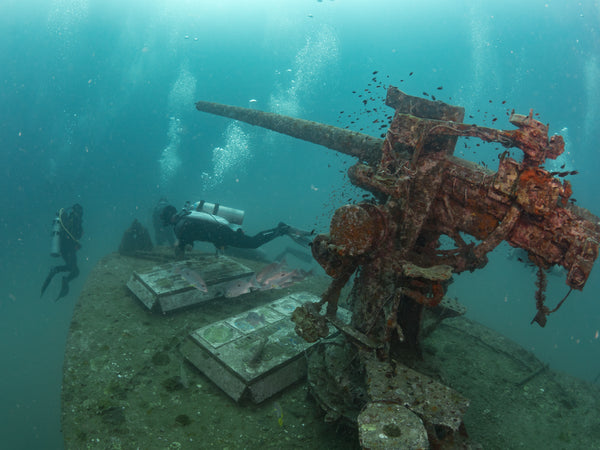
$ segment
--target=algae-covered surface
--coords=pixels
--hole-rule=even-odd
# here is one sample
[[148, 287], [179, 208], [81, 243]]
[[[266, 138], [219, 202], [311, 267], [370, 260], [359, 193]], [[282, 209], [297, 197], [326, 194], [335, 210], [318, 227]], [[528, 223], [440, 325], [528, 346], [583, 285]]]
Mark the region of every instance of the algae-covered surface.
[[[177, 348], [193, 330], [272, 301], [294, 291], [323, 292], [329, 281], [326, 277], [310, 277], [289, 289], [256, 292], [235, 298], [214, 300], [166, 316], [149, 311], [127, 290], [126, 283], [133, 271], [147, 269], [159, 264], [166, 255], [158, 252], [155, 260], [125, 257], [112, 253], [101, 260], [90, 275], [75, 308], [67, 344], [62, 392], [62, 424], [66, 448], [130, 449], [273, 448], [351, 449], [359, 447], [357, 431], [347, 426], [325, 423], [321, 412], [308, 395], [303, 381], [258, 405], [245, 400], [237, 404], [183, 358]], [[600, 448], [600, 388], [551, 370], [531, 354], [504, 337], [470, 320], [459, 317], [444, 321], [423, 340], [424, 360], [416, 368], [446, 384], [470, 399], [470, 406], [465, 416], [465, 425], [471, 439], [487, 449], [532, 448], [587, 449]], [[264, 264], [243, 259], [242, 263], [258, 271]]]

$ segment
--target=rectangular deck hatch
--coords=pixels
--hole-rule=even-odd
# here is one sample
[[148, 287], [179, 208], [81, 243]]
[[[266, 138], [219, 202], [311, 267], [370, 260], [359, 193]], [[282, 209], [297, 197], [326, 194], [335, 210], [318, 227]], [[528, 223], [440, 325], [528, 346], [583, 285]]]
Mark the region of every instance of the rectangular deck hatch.
[[[196, 367], [236, 401], [246, 396], [256, 403], [261, 402], [306, 376], [307, 368], [303, 353], [315, 343], [308, 343], [296, 334], [291, 317], [292, 312], [299, 306], [307, 302], [316, 302], [320, 300], [318, 296], [304, 292], [289, 295], [262, 306], [226, 319], [218, 321], [193, 331], [181, 347], [182, 354]], [[349, 324], [350, 312], [338, 307], [338, 318], [344, 322]], [[336, 330], [330, 326], [330, 335], [335, 334]]]
[[[223, 295], [225, 285], [231, 281], [253, 275], [253, 271], [239, 262], [224, 256], [217, 257], [213, 256], [206, 257], [164, 264], [142, 272], [134, 272], [127, 283], [128, 287], [139, 300], [150, 310], [156, 310], [164, 313], [204, 302]], [[180, 275], [180, 271], [185, 268], [189, 269], [199, 275], [207, 286], [207, 292], [202, 292], [192, 285]]]

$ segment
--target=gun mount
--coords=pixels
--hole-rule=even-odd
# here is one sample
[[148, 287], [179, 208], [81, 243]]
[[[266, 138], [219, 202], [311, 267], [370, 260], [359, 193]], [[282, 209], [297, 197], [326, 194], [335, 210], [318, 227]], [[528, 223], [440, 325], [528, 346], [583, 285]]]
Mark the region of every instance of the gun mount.
[[[359, 349], [360, 360], [369, 380], [380, 378], [379, 362], [420, 355], [419, 337], [423, 307], [436, 307], [442, 300], [453, 274], [483, 268], [487, 262], [487, 254], [503, 241], [526, 251], [538, 270], [535, 322], [543, 327], [552, 311], [545, 304], [545, 269], [558, 264], [567, 270], [566, 284], [572, 289], [582, 290], [598, 255], [600, 240], [600, 220], [587, 211], [570, 203], [571, 186], [541, 166], [548, 159], [555, 159], [565, 150], [562, 136], [548, 137], [548, 127], [533, 118], [532, 111], [527, 116], [512, 113], [509, 120], [517, 129], [501, 130], [463, 123], [464, 108], [406, 95], [394, 87], [389, 87], [385, 103], [396, 111], [384, 140], [326, 125], [258, 111], [198, 101], [197, 109], [243, 121], [325, 146], [358, 158], [359, 162], [348, 170], [351, 182], [373, 194], [378, 202], [344, 205], [332, 216], [329, 234], [317, 235], [312, 244], [313, 256], [333, 279], [319, 303], [304, 305], [293, 313], [297, 333], [309, 341], [325, 337], [328, 321], [338, 327]], [[505, 148], [518, 148], [524, 153], [521, 161], [514, 160], [506, 151], [500, 155], [498, 171], [494, 171], [454, 156], [454, 148], [459, 135], [498, 143]], [[422, 419], [430, 442], [442, 441], [434, 429], [439, 426], [458, 432], [466, 402], [448, 397], [438, 402], [440, 410], [451, 411], [443, 422], [417, 409], [405, 397], [392, 400], [405, 406]], [[339, 323], [335, 317], [341, 290], [356, 270], [360, 269], [351, 291], [352, 328]], [[379, 401], [390, 402], [390, 396], [372, 384], [368, 387], [371, 407]], [[396, 364], [389, 380], [402, 377]], [[444, 240], [454, 242], [454, 248], [447, 249], [441, 245]], [[463, 234], [471, 235], [476, 241], [467, 243]], [[318, 312], [325, 303], [328, 309], [324, 316]]]

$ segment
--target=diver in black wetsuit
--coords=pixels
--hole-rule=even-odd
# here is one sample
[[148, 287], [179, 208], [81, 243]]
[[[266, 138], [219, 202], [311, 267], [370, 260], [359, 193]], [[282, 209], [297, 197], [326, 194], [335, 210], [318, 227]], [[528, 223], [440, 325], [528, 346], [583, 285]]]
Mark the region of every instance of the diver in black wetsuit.
[[[199, 202], [190, 207], [185, 207], [179, 214], [173, 205], [166, 205], [161, 212], [161, 218], [165, 225], [172, 225], [177, 239], [175, 246], [176, 256], [183, 256], [186, 246], [192, 246], [194, 241], [212, 242], [218, 250], [229, 246], [241, 248], [255, 249], [280, 236], [287, 235], [301, 245], [307, 245], [312, 240], [308, 237], [313, 233], [293, 228], [281, 221], [276, 228], [262, 231], [253, 236], [246, 235], [239, 226], [222, 217], [217, 212], [210, 214], [201, 209], [204, 202]], [[211, 208], [218, 205], [209, 204]]]
[[78, 204], [74, 204], [70, 209], [61, 209], [58, 213], [56, 218], [54, 231], [52, 256], [61, 256], [64, 260], [66, 264], [56, 266], [50, 269], [49, 273], [41, 288], [41, 295], [43, 295], [46, 289], [55, 275], [61, 272], [68, 272], [68, 275], [62, 277], [62, 284], [60, 292], [55, 301], [67, 295], [69, 291], [69, 282], [79, 275], [79, 269], [77, 265], [77, 258], [76, 254], [77, 250], [81, 248], [80, 240], [83, 234], [82, 222], [83, 212], [82, 206]]
[[152, 220], [154, 229], [155, 241], [155, 245], [159, 246], [162, 245], [167, 245], [172, 246], [175, 241], [175, 237], [172, 228], [169, 226], [165, 226], [161, 218], [161, 214], [164, 208], [169, 205], [168, 200], [164, 197], [162, 197], [155, 206], [152, 213]]

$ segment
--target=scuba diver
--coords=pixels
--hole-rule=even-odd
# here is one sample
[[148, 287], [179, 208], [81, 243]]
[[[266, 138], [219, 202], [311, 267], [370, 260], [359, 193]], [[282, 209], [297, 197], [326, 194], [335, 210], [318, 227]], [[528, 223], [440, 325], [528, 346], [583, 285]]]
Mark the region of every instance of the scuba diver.
[[172, 228], [169, 226], [165, 226], [161, 218], [161, 214], [164, 208], [169, 205], [168, 200], [163, 196], [157, 203], [154, 208], [152, 214], [152, 221], [154, 230], [155, 240], [155, 245], [159, 246], [162, 245], [167, 245], [171, 246], [175, 243], [175, 239]]
[[182, 257], [187, 246], [193, 246], [194, 241], [203, 241], [213, 243], [217, 249], [222, 249], [228, 246], [240, 248], [255, 249], [280, 236], [287, 235], [300, 245], [306, 246], [313, 240], [308, 237], [314, 233], [297, 229], [280, 222], [276, 228], [262, 231], [253, 236], [246, 235], [240, 227], [244, 217], [244, 211], [226, 207], [216, 204], [201, 201], [190, 205], [188, 201], [183, 209], [178, 213], [175, 207], [171, 205], [165, 206], [160, 215], [164, 225], [172, 225], [176, 236], [175, 251], [176, 256]]
[[83, 212], [82, 206], [76, 203], [70, 208], [66, 210], [62, 208], [57, 214], [53, 222], [51, 250], [51, 256], [57, 257], [60, 256], [64, 259], [65, 264], [56, 266], [50, 269], [49, 273], [41, 288], [41, 295], [43, 295], [46, 289], [55, 275], [61, 272], [68, 272], [68, 275], [62, 277], [62, 284], [60, 292], [55, 301], [67, 295], [69, 291], [69, 282], [79, 275], [76, 253], [81, 247], [80, 240], [83, 234], [82, 222]]

